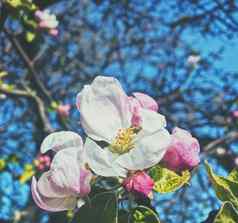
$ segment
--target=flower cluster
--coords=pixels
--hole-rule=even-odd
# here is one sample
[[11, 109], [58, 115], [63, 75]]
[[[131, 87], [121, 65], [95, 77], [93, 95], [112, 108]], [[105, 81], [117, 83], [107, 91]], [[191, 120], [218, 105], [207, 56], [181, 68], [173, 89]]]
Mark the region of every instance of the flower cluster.
[[48, 10], [40, 11], [42, 10], [38, 10], [35, 12], [35, 16], [38, 21], [38, 26], [40, 29], [44, 29], [48, 31], [50, 35], [55, 36], [59, 35], [58, 34], [58, 30], [57, 27], [59, 23], [57, 20], [55, 15], [54, 14], [50, 14], [50, 11]]
[[54, 151], [55, 155], [48, 171], [44, 172], [38, 181], [33, 176], [32, 185], [32, 192], [33, 198], [37, 205], [43, 209], [50, 211], [60, 211], [74, 209], [81, 206], [85, 203], [85, 198], [89, 195], [91, 188], [98, 176], [117, 178], [126, 191], [145, 196], [149, 198], [155, 185], [153, 177], [148, 174], [149, 169], [159, 164], [164, 165], [165, 167], [178, 173], [185, 170], [190, 170], [199, 164], [199, 142], [188, 132], [179, 128], [175, 128], [171, 135], [166, 128], [166, 120], [164, 116], [158, 113], [159, 107], [157, 102], [148, 95], [142, 93], [136, 92], [129, 97], [124, 91], [118, 80], [112, 77], [97, 76], [90, 85], [86, 85], [77, 96], [76, 105], [80, 112], [80, 122], [87, 136], [84, 143], [80, 135], [70, 131], [63, 131], [50, 134], [43, 142], [41, 146], [41, 152], [45, 153], [50, 150]]

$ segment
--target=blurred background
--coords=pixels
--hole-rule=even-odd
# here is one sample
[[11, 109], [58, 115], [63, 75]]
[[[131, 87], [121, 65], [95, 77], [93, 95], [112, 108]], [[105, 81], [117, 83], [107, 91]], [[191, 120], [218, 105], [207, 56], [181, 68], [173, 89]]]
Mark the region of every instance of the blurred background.
[[238, 41], [238, 2], [234, 0], [146, 0], [73, 0], [49, 1], [32, 0], [41, 9], [49, 8], [57, 17], [59, 33], [56, 37], [39, 30], [33, 30], [31, 25], [35, 20], [34, 16], [23, 7], [23, 13], [17, 14], [18, 8], [9, 4], [30, 4], [28, 0], [7, 0], [0, 3], [1, 10], [0, 19], [0, 222], [45, 223], [67, 222], [69, 213], [59, 213], [51, 214], [41, 211], [32, 201], [30, 189], [30, 181], [33, 174], [40, 174], [47, 164], [49, 158], [40, 156], [39, 147], [44, 137], [55, 130], [68, 129], [81, 133], [79, 122], [79, 114], [75, 105], [76, 94], [97, 75], [109, 75], [119, 79], [128, 94], [137, 91], [148, 93], [159, 102], [159, 111], [167, 117], [169, 131], [176, 125], [188, 130], [200, 140], [202, 161], [193, 178], [190, 185], [174, 193], [165, 196], [156, 194], [153, 202], [163, 223], [195, 223], [205, 222], [210, 212], [219, 208], [220, 205], [208, 180], [203, 163], [205, 159], [209, 160], [216, 172], [224, 175], [238, 164]]

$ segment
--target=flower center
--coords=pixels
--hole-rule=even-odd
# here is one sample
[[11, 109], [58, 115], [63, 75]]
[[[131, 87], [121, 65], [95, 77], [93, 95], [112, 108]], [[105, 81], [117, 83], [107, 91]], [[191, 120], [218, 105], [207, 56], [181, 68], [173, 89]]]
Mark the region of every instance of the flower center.
[[122, 154], [129, 152], [130, 150], [134, 148], [134, 139], [136, 135], [140, 129], [135, 127], [131, 127], [126, 129], [121, 129], [119, 130], [117, 135], [115, 139], [114, 139], [112, 143], [109, 147], [111, 152], [115, 153]]

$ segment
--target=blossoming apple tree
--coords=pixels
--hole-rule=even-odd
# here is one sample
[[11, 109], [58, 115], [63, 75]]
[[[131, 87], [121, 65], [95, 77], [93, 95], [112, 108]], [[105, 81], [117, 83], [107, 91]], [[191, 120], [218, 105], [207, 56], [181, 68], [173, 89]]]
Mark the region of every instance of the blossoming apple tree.
[[[171, 215], [168, 210], [158, 210], [159, 205], [155, 202], [157, 195], [164, 203], [173, 204], [174, 200], [181, 201], [186, 197], [186, 191], [194, 185], [193, 178], [199, 177], [199, 169], [204, 167], [220, 203], [208, 218], [206, 222], [237, 222], [237, 169], [230, 170], [237, 164], [237, 157], [233, 149], [238, 137], [236, 130], [237, 114], [237, 89], [232, 81], [237, 73], [225, 73], [221, 78], [223, 85], [221, 90], [215, 89], [213, 79], [208, 86], [209, 79], [205, 75], [216, 70], [211, 60], [216, 60], [217, 54], [207, 58], [192, 49], [181, 37], [188, 24], [203, 24], [195, 27], [206, 27], [212, 33], [226, 34], [236, 29], [233, 13], [237, 3], [230, 1], [219, 3], [215, 1], [208, 6], [202, 0], [199, 4], [189, 3], [181, 3], [190, 7], [198, 9], [204, 13], [187, 16], [180, 15], [170, 4], [165, 6], [161, 3], [136, 4], [128, 1], [117, 2], [111, 1], [52, 1], [6, 0], [0, 3], [1, 11], [0, 19], [2, 60], [0, 66], [0, 88], [2, 108], [0, 116], [3, 146], [13, 151], [9, 152], [4, 150], [4, 156], [0, 160], [0, 168], [6, 181], [7, 172], [11, 172], [17, 185], [31, 185], [32, 198], [34, 202], [25, 209], [19, 206], [16, 212], [7, 211], [9, 191], [3, 190], [3, 220], [26, 221], [33, 212], [36, 216], [40, 209], [56, 213], [50, 217], [50, 222], [132, 222], [163, 222]], [[230, 173], [226, 176], [216, 173], [206, 160], [210, 156], [214, 156]], [[34, 142], [38, 152], [29, 152], [33, 145], [26, 145], [26, 140]], [[221, 18], [228, 31], [223, 33], [219, 26]], [[164, 13], [170, 11], [174, 13], [168, 22], [165, 18]], [[23, 130], [20, 137], [15, 141], [19, 129]], [[25, 163], [23, 168], [15, 167], [21, 162]], [[6, 140], [6, 133], [12, 135], [11, 140]], [[229, 12], [225, 19], [218, 15]], [[209, 23], [208, 18], [213, 18], [213, 23]], [[30, 153], [35, 158], [27, 159]], [[186, 215], [184, 208], [180, 216]], [[17, 142], [16, 150], [11, 149]], [[204, 186], [204, 194], [209, 186]], [[57, 17], [52, 11], [58, 11]], [[165, 200], [172, 193], [173, 197]], [[15, 127], [21, 124], [21, 128]]]

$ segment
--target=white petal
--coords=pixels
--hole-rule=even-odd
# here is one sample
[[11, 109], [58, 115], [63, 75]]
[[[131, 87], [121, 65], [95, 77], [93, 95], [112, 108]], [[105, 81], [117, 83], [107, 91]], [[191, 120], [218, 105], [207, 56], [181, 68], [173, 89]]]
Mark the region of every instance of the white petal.
[[142, 119], [142, 129], [151, 133], [156, 132], [156, 131], [165, 127], [166, 127], [166, 121], [164, 116], [151, 110], [143, 109], [141, 109], [140, 112]]
[[43, 196], [39, 191], [37, 186], [37, 182], [35, 178], [33, 176], [31, 188], [32, 194], [33, 199], [38, 206], [42, 209], [49, 211], [55, 212], [59, 211], [70, 210], [75, 208], [77, 204], [77, 198], [75, 197], [54, 198], [48, 198]]
[[153, 166], [159, 162], [162, 158], [164, 155], [171, 140], [171, 136], [170, 135], [166, 129], [162, 129], [151, 135], [146, 135], [142, 133], [143, 137], [138, 139], [136, 142], [135, 148], [133, 149], [128, 153], [121, 155], [117, 160], [118, 163], [123, 167], [129, 170], [141, 170], [146, 169]]
[[59, 131], [61, 132], [56, 132], [51, 134], [46, 137], [41, 145], [41, 149], [40, 147], [41, 153], [45, 153], [50, 150], [54, 150], [56, 152], [62, 149], [64, 149], [70, 147], [76, 147], [80, 150], [82, 150], [83, 146], [83, 143], [81, 137], [76, 133], [69, 131]]
[[58, 21], [51, 18], [47, 21], [48, 28], [52, 28], [52, 29], [57, 27], [58, 25]]
[[106, 149], [103, 149], [96, 144], [95, 142], [88, 138], [87, 139], [85, 143], [86, 157], [86, 159], [90, 168], [97, 174], [105, 177], [122, 176], [122, 177], [126, 176], [126, 171], [122, 168], [115, 162], [116, 158], [115, 155]]
[[129, 104], [128, 99], [125, 93], [121, 87], [119, 82], [115, 78], [109, 77], [97, 76], [91, 85], [85, 86], [83, 90], [78, 94], [77, 102], [81, 103], [80, 104], [80, 113], [81, 123], [87, 135], [95, 140], [103, 140], [109, 142], [115, 137], [117, 133], [120, 128], [126, 128], [130, 126], [131, 115], [129, 111]]
[[51, 166], [51, 180], [59, 187], [69, 191], [74, 192], [76, 188], [80, 189], [80, 167], [84, 164], [84, 160], [79, 159], [82, 157], [78, 154], [81, 154], [77, 148], [72, 147], [67, 149], [62, 150], [57, 153], [52, 161]]

